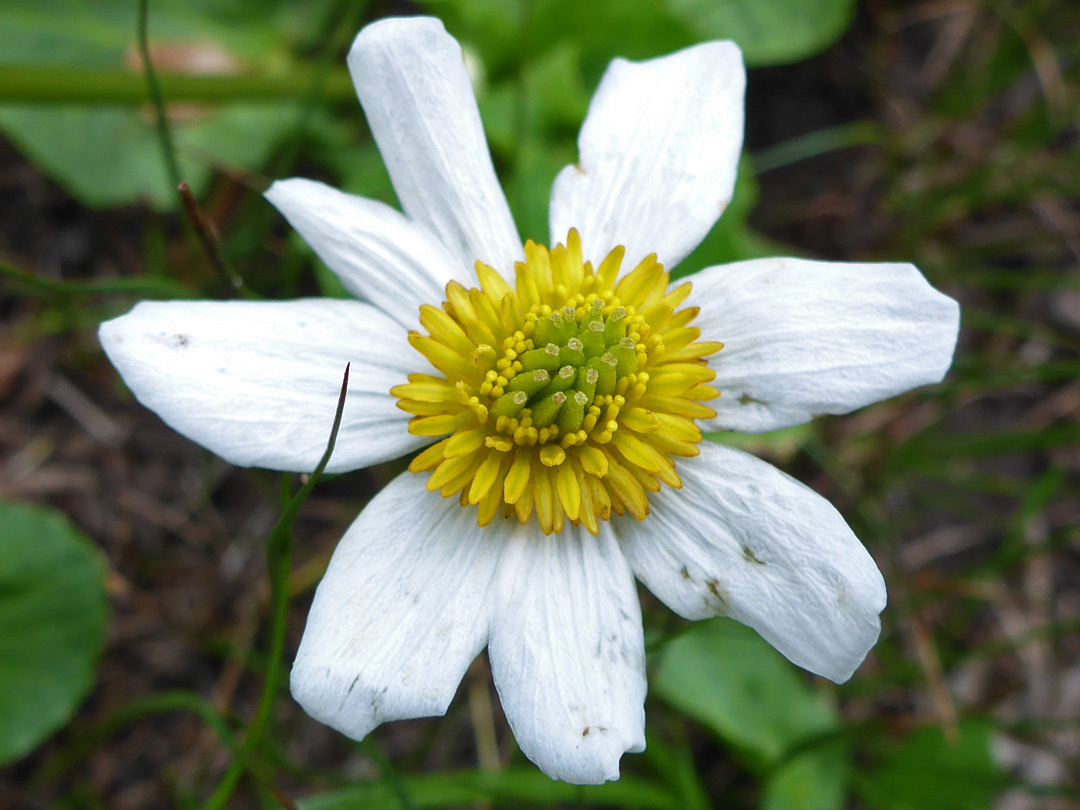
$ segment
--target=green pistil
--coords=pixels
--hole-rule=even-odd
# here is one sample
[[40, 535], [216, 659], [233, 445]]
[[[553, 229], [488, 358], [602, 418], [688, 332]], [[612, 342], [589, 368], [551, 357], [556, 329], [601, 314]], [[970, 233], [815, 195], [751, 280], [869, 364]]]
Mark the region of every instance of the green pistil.
[[520, 358], [526, 372], [542, 369], [553, 373], [560, 365], [560, 348], [554, 343], [549, 343], [543, 348], [530, 350], [523, 353]]
[[610, 346], [626, 338], [627, 331], [626, 316], [626, 311], [621, 307], [617, 307], [610, 315], [605, 325], [604, 332], [604, 338], [606, 346]]
[[496, 417], [501, 416], [514, 417], [524, 408], [528, 400], [528, 395], [523, 391], [517, 391], [504, 394], [495, 400], [490, 409]]
[[578, 338], [574, 337], [569, 339], [566, 345], [559, 349], [559, 361], [561, 365], [570, 365], [575, 367], [579, 367], [584, 365], [587, 359], [584, 350], [584, 344]]
[[574, 391], [560, 409], [557, 419], [557, 425], [562, 436], [576, 431], [582, 426], [586, 410], [591, 400], [583, 391]]
[[561, 408], [568, 398], [564, 392], [557, 391], [541, 399], [532, 406], [532, 412], [533, 424], [538, 428], [547, 427], [553, 423], [557, 417]]
[[529, 398], [531, 398], [538, 393], [546, 386], [550, 379], [550, 373], [545, 369], [539, 369], [534, 371], [524, 371], [520, 373], [508, 382], [506, 389], [511, 392], [522, 391], [526, 393]]
[[565, 365], [552, 378], [541, 394], [545, 395], [560, 391], [566, 391], [573, 386], [577, 373], [577, 369], [569, 365]]

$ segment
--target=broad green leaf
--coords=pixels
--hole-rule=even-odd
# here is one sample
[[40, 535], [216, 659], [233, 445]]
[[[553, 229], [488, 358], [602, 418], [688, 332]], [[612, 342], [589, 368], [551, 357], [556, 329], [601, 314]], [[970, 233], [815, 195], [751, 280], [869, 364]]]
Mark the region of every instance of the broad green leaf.
[[[272, 0], [149, 0], [149, 33], [152, 44], [199, 46], [200, 65], [215, 67], [223, 59], [238, 59], [246, 64], [281, 70], [289, 67], [288, 47], [312, 35], [328, 4], [328, 0], [300, 3]], [[0, 59], [7, 64], [48, 65], [78, 67], [127, 65], [135, 70], [138, 0], [51, 0], [47, 4], [36, 0], [5, 0], [0, 9]], [[78, 73], [72, 73], [73, 81], [78, 81]]]
[[662, 0], [663, 4], [700, 39], [732, 39], [741, 47], [748, 65], [756, 66], [791, 63], [811, 56], [825, 49], [844, 33], [853, 19], [855, 0], [719, 0]]
[[[762, 805], [770, 810], [831, 810], [842, 807], [848, 778], [846, 753], [834, 737], [839, 721], [834, 711], [785, 659], [750, 629], [724, 618], [699, 623], [664, 646], [650, 684], [653, 693], [704, 725], [741, 753], [748, 766], [760, 775], [769, 774]], [[806, 747], [788, 761], [786, 755], [801, 745]]]
[[[175, 205], [178, 197], [166, 174], [159, 144], [148, 113], [119, 108], [89, 108], [64, 105], [60, 107], [13, 106], [0, 107], [0, 128], [44, 171], [66, 186], [69, 192], [89, 206], [108, 207], [143, 201], [163, 210]], [[277, 141], [294, 127], [298, 115], [296, 105], [266, 104], [243, 104], [192, 112], [192, 118], [175, 123], [174, 130], [181, 175], [197, 194], [205, 187], [215, 164], [253, 172], [263, 165]]]
[[992, 806], [994, 795], [1004, 786], [1004, 773], [991, 754], [991, 727], [981, 721], [965, 721], [960, 724], [958, 741], [948, 741], [940, 728], [923, 728], [912, 733], [896, 748], [884, 754], [880, 766], [856, 782], [858, 790], [870, 810], [983, 810]]
[[0, 765], [26, 754], [67, 721], [92, 686], [104, 639], [107, 613], [102, 560], [94, 545], [59, 512], [19, 503], [0, 503]]
[[[547, 806], [559, 805], [617, 807], [627, 810], [682, 810], [682, 800], [659, 785], [625, 775], [618, 781], [596, 786], [577, 786], [552, 780], [532, 768], [489, 773], [470, 771], [449, 771], [402, 778], [400, 788], [408, 797], [410, 805], [418, 810], [469, 806], [483, 801], [499, 807]], [[385, 781], [366, 783], [313, 796], [298, 802], [299, 810], [398, 810], [403, 806], [399, 793]]]
[[531, 53], [539, 53], [558, 42], [572, 42], [578, 48], [587, 73], [597, 78], [612, 58], [645, 59], [663, 55], [693, 44], [696, 38], [692, 30], [658, 0], [592, 0], [588, 3], [577, 0], [534, 0], [531, 6], [528, 46]]

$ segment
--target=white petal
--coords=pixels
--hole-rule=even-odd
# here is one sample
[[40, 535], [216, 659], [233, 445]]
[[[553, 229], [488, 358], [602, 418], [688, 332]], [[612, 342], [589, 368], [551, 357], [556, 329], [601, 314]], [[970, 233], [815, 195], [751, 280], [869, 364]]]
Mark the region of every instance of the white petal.
[[471, 270], [478, 259], [511, 276], [514, 262], [523, 258], [522, 245], [493, 167], [461, 47], [435, 18], [397, 18], [383, 19], [364, 28], [356, 38], [347, 61], [368, 122], [405, 213], [437, 236], [465, 269]]
[[343, 537], [317, 590], [291, 676], [291, 693], [312, 717], [358, 740], [384, 721], [444, 714], [464, 673], [487, 641], [491, 608], [490, 593], [501, 549], [498, 534], [476, 526], [476, 509], [463, 509], [455, 499], [446, 499], [425, 490], [426, 476], [403, 473], [382, 490], [367, 506]]
[[106, 353], [138, 400], [180, 433], [234, 464], [309, 473], [324, 454], [334, 417], [346, 363], [352, 362], [348, 392], [340, 430], [328, 471], [348, 471], [397, 457], [431, 441], [407, 433], [409, 415], [398, 409], [389, 389], [426, 365], [408, 344], [405, 329], [372, 306], [356, 301], [309, 299], [285, 302], [142, 302], [126, 315], [101, 324], [99, 338]]
[[618, 778], [621, 753], [644, 750], [644, 700], [646, 689], [642, 622], [632, 574], [606, 523], [596, 539], [578, 527], [568, 527], [559, 535], [544, 537], [536, 526], [520, 527], [508, 542], [498, 574], [499, 600], [494, 614], [489, 652], [494, 679], [509, 723], [523, 752], [548, 776], [579, 784], [595, 784]]
[[674, 267], [700, 243], [732, 198], [743, 135], [745, 74], [740, 49], [732, 42], [708, 42], [662, 57], [638, 63], [617, 59], [610, 64], [593, 99], [578, 139], [580, 161], [561, 170], [553, 186], [550, 211], [552, 243], [564, 241], [570, 227], [578, 228], [586, 258], [598, 263], [616, 245], [626, 246], [623, 269], [630, 270], [643, 258], [654, 251], [665, 266]]
[[694, 287], [687, 304], [702, 308], [696, 323], [706, 339], [722, 341], [726, 346], [710, 360], [722, 396], [711, 403], [719, 417], [701, 425], [706, 430], [766, 431], [799, 424], [821, 414], [841, 414], [925, 384], [940, 382], [952, 362], [959, 326], [959, 304], [930, 286], [920, 272], [910, 264], [871, 264], [820, 262], [788, 258], [768, 258], [709, 268], [690, 277]]
[[445, 297], [445, 285], [452, 280], [469, 281], [472, 275], [464, 272], [442, 245], [423, 227], [411, 222], [398, 211], [380, 202], [344, 193], [322, 183], [300, 178], [275, 182], [265, 194], [352, 294], [375, 305], [408, 329], [419, 328], [418, 309], [423, 304], [439, 304]]
[[642, 522], [620, 518], [615, 529], [636, 576], [675, 612], [688, 619], [727, 615], [751, 627], [794, 663], [839, 683], [848, 679], [877, 640], [880, 630], [879, 614], [886, 604], [885, 584], [874, 562], [839, 514], [823, 497], [770, 465], [743, 452], [705, 441], [700, 456], [679, 463], [682, 490], [664, 488], [650, 498], [650, 515]]

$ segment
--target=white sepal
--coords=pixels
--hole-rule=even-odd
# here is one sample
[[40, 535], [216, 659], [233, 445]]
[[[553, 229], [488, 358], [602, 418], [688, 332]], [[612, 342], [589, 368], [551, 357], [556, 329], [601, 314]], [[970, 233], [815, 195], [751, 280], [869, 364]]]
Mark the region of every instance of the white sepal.
[[705, 339], [723, 341], [724, 349], [709, 360], [722, 396], [709, 404], [719, 413], [716, 419], [698, 423], [703, 429], [760, 432], [801, 424], [819, 415], [844, 413], [923, 385], [940, 382], [952, 362], [959, 328], [958, 302], [934, 289], [913, 265], [885, 263], [869, 264], [810, 261], [790, 258], [767, 258], [708, 268], [690, 277], [694, 289], [686, 303], [702, 309], [695, 323]]
[[563, 242], [571, 226], [579, 230], [585, 258], [597, 264], [616, 245], [625, 245], [624, 272], [652, 252], [670, 270], [700, 243], [732, 198], [743, 137], [745, 74], [740, 49], [732, 42], [708, 42], [641, 63], [617, 59], [610, 64], [594, 96], [578, 139], [579, 162], [563, 169], [555, 180], [550, 203], [551, 243]]
[[403, 210], [409, 217], [427, 227], [452, 252], [460, 266], [471, 272], [478, 259], [512, 279], [514, 262], [523, 258], [522, 245], [492, 163], [462, 50], [435, 17], [394, 17], [370, 24], [358, 34], [348, 58], [348, 65], [371, 131], [386, 165]]
[[558, 535], [544, 536], [534, 522], [518, 529], [505, 541], [506, 549], [498, 574], [498, 599], [494, 612], [489, 653], [494, 679], [507, 718], [522, 751], [548, 776], [579, 784], [595, 784], [618, 778], [622, 752], [644, 750], [645, 659], [640, 609], [631, 571], [606, 523], [597, 538], [578, 527], [568, 526]]
[[423, 304], [437, 303], [444, 298], [446, 284], [454, 279], [472, 286], [473, 273], [460, 266], [441, 243], [424, 228], [384, 203], [345, 193], [319, 182], [300, 178], [274, 182], [265, 196], [301, 235], [350, 293], [373, 304], [408, 329], [419, 328], [419, 307]]
[[343, 537], [317, 590], [291, 676], [291, 692], [310, 716], [358, 740], [384, 721], [444, 714], [466, 670], [487, 642], [493, 582], [501, 548], [500, 536], [477, 526], [475, 511], [424, 489], [427, 477], [403, 472], [368, 504]]
[[615, 527], [624, 551], [638, 579], [675, 612], [690, 620], [727, 615], [753, 628], [795, 664], [839, 683], [848, 679], [877, 640], [880, 630], [879, 615], [886, 605], [886, 587], [876, 564], [836, 510], [821, 496], [770, 465], [743, 452], [705, 441], [700, 456], [679, 463], [682, 490], [664, 489], [650, 497], [651, 514], [644, 522], [618, 517]]
[[407, 381], [407, 374], [427, 366], [409, 345], [404, 328], [371, 305], [351, 300], [306, 299], [284, 302], [213, 301], [141, 302], [130, 313], [102, 324], [98, 336], [107, 355], [137, 399], [178, 432], [234, 464], [297, 472], [312, 472], [325, 451], [337, 405], [346, 363], [351, 363], [350, 382], [336, 445], [327, 470], [338, 473], [396, 458], [431, 441], [407, 433], [409, 415], [398, 409], [389, 388]]

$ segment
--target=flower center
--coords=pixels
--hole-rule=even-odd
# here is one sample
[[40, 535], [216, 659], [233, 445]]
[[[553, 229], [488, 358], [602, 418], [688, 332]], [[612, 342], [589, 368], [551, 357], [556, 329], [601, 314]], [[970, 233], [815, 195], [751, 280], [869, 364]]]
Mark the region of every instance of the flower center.
[[410, 434], [444, 438], [419, 454], [408, 467], [413, 472], [432, 472], [426, 488], [449, 497], [460, 493], [461, 505], [478, 505], [478, 524], [485, 526], [500, 512], [526, 523], [534, 510], [544, 533], [560, 532], [567, 518], [596, 535], [599, 521], [609, 519], [612, 511], [642, 520], [648, 513], [647, 492], [657, 492], [661, 482], [680, 488], [673, 457], [697, 456], [701, 434], [694, 420], [716, 416], [704, 403], [720, 395], [704, 358], [722, 349], [722, 343], [699, 341], [700, 330], [690, 325], [698, 309], [678, 308], [692, 289], [688, 282], [668, 291], [669, 276], [652, 254], [616, 283], [624, 251], [618, 246], [596, 268], [583, 261], [579, 236], [571, 229], [566, 244], [551, 249], [527, 241], [524, 262], [517, 263], [513, 287], [489, 266], [477, 262], [480, 290], [450, 282], [443, 307], [421, 306], [420, 321], [428, 335], [411, 332], [408, 341], [443, 375], [411, 374], [408, 383], [391, 389], [400, 408], [412, 414]]

